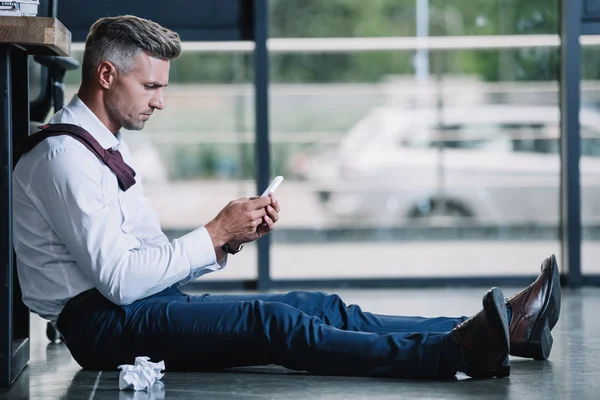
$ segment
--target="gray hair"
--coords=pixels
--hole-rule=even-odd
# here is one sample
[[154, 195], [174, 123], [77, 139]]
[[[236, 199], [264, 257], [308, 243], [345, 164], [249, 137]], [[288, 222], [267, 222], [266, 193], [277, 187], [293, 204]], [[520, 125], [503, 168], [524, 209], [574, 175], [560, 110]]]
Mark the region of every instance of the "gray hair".
[[181, 52], [181, 42], [178, 34], [152, 21], [130, 15], [100, 18], [92, 26], [86, 40], [82, 66], [82, 82], [92, 81], [98, 67], [102, 62], [109, 61], [116, 67], [119, 72], [125, 75], [133, 70], [136, 56], [143, 51], [153, 57], [165, 60], [171, 60], [177, 58]]

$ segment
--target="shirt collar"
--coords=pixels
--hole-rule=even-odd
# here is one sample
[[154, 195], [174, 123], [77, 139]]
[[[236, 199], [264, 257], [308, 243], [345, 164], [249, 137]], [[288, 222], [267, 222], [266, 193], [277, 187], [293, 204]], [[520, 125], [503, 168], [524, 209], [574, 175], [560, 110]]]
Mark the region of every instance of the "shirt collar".
[[98, 118], [76, 94], [75, 94], [67, 106], [63, 107], [63, 113], [67, 112], [77, 124], [89, 132], [98, 142], [104, 149], [113, 148], [118, 149], [121, 136], [119, 131], [114, 135]]

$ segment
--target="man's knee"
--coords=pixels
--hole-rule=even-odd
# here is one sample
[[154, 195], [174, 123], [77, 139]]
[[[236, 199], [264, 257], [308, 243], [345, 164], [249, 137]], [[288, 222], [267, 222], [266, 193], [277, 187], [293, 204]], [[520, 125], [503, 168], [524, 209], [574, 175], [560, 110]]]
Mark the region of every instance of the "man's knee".
[[263, 318], [287, 318], [296, 314], [300, 311], [290, 305], [284, 303], [278, 302], [272, 302], [260, 300], [254, 300], [249, 302], [249, 306], [254, 314]]
[[296, 327], [309, 323], [311, 317], [300, 310], [290, 305], [279, 302], [267, 302], [260, 300], [250, 302], [254, 315], [258, 317], [262, 325], [264, 330], [267, 334], [271, 333], [280, 334], [284, 336]]
[[329, 294], [325, 292], [313, 291], [293, 291], [284, 296], [284, 303], [293, 305], [302, 306], [298, 308], [307, 309], [312, 307], [314, 309], [323, 307], [329, 305], [339, 305], [346, 306], [339, 295], [335, 294]]

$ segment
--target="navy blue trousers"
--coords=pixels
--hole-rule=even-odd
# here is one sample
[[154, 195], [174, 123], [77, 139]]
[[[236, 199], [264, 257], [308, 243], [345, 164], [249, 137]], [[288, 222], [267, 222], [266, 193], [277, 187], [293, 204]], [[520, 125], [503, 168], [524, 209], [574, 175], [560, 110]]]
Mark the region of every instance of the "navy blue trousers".
[[316, 292], [293, 292], [275, 295], [188, 295], [174, 288], [169, 288], [157, 294], [125, 306], [116, 306], [97, 292], [69, 312], [63, 311], [58, 320], [58, 327], [72, 355], [81, 366], [87, 369], [114, 369], [121, 364], [132, 364], [136, 356], [149, 356], [153, 362], [165, 361], [167, 371], [214, 371], [232, 367], [276, 364], [294, 370], [329, 375], [442, 378], [454, 376], [457, 371], [444, 360], [458, 351], [448, 332], [467, 318], [428, 318], [379, 315], [362, 311], [358, 305], [346, 305], [339, 296]]

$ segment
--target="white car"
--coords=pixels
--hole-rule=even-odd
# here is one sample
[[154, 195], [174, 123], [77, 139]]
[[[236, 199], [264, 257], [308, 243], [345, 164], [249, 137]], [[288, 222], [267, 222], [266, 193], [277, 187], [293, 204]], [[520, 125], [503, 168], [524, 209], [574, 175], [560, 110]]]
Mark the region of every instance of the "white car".
[[[435, 110], [410, 110], [387, 106], [374, 109], [347, 134], [338, 147], [310, 158], [303, 177], [311, 183], [318, 195], [326, 215], [338, 222], [374, 222], [380, 225], [411, 221], [443, 222], [454, 223], [458, 221], [485, 223], [558, 224], [560, 199], [559, 111], [557, 107], [539, 106], [485, 105], [465, 108], [444, 108], [443, 114]], [[582, 195], [582, 219], [584, 224], [600, 220], [600, 115], [584, 109], [580, 114], [582, 145], [581, 173]]]

